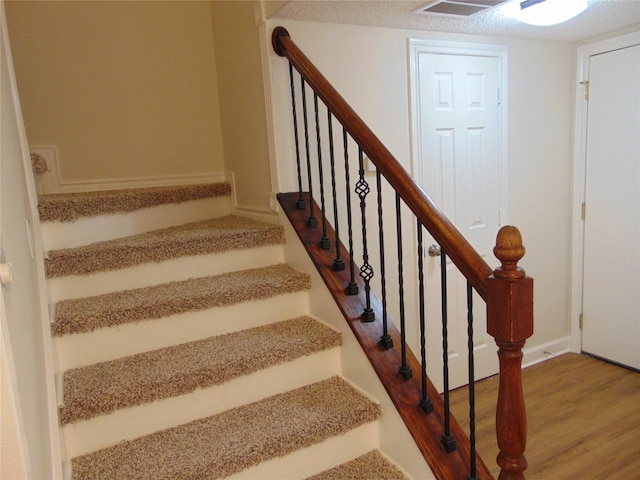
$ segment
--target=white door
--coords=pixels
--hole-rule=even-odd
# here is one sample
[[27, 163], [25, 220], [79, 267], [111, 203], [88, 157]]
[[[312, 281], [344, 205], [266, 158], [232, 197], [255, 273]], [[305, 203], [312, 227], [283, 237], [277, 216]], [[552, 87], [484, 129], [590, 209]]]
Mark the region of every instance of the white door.
[[582, 351], [640, 370], [640, 44], [630, 47], [591, 56], [589, 62], [589, 87], [586, 160], [583, 309]]
[[[430, 197], [435, 201], [461, 232], [491, 266], [497, 265], [492, 253], [505, 202], [505, 187], [503, 179], [503, 159], [502, 104], [501, 95], [503, 52], [496, 50], [455, 53], [434, 51], [414, 45], [413, 57], [414, 158], [417, 180]], [[468, 338], [466, 280], [449, 261], [447, 265], [448, 317], [448, 353], [450, 388], [468, 384]], [[442, 354], [440, 300], [440, 257], [426, 257], [428, 303], [427, 307], [429, 339], [427, 351], [429, 374], [438, 388], [442, 385]], [[498, 364], [495, 342], [486, 332], [486, 306], [478, 295], [474, 293], [474, 338], [475, 374], [477, 380], [498, 372]]]

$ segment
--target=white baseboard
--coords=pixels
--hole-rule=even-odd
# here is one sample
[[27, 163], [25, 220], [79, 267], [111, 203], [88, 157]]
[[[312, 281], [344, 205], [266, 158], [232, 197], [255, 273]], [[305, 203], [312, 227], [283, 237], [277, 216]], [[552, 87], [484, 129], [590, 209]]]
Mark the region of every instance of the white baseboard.
[[136, 188], [189, 185], [209, 183], [232, 182], [232, 175], [226, 172], [222, 173], [205, 172], [190, 174], [158, 175], [123, 178], [110, 178], [75, 180], [65, 180], [61, 174], [58, 161], [57, 146], [30, 146], [30, 151], [41, 156], [46, 160], [49, 171], [44, 173], [34, 174], [39, 194], [65, 193], [95, 191], [114, 190], [128, 188]]
[[240, 205], [235, 204], [232, 208], [232, 214], [245, 217], [264, 222], [274, 224], [279, 224], [279, 215], [278, 213], [268, 209], [263, 209], [252, 207]]
[[547, 360], [557, 356], [571, 351], [570, 344], [570, 337], [562, 337], [555, 340], [539, 345], [523, 349], [523, 358], [522, 367], [525, 368]]

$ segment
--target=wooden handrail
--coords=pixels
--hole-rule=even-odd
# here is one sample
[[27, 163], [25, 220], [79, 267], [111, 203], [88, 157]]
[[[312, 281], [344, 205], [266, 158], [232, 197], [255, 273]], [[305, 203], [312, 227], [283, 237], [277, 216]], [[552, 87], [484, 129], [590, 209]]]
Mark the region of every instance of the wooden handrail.
[[482, 298], [486, 300], [486, 280], [492, 273], [492, 269], [476, 251], [423, 190], [419, 187], [408, 173], [365, 123], [291, 39], [287, 30], [282, 27], [275, 27], [272, 36], [273, 48], [278, 55], [286, 57], [318, 95], [389, 183], [398, 193], [408, 207], [425, 227], [456, 266], [471, 283]]

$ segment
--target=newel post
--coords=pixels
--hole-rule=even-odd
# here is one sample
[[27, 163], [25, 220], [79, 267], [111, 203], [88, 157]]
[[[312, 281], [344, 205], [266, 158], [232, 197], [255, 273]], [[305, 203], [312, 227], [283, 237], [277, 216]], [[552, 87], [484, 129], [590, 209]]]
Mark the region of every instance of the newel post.
[[526, 445], [526, 430], [527, 426], [521, 374], [522, 349], [526, 341], [533, 333], [533, 279], [526, 276], [524, 271], [516, 265], [525, 253], [520, 233], [515, 227], [505, 226], [498, 232], [494, 254], [502, 263], [487, 280], [487, 332], [494, 337], [499, 349], [498, 353], [500, 369], [499, 392], [496, 413], [496, 428], [499, 451], [497, 462], [501, 469], [499, 480], [523, 480], [527, 463], [524, 453]]

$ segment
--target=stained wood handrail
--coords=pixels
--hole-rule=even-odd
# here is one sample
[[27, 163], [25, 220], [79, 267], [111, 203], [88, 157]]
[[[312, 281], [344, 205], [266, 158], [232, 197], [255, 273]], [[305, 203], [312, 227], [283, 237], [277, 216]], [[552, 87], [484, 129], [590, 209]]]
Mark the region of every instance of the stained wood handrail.
[[291, 39], [287, 30], [282, 27], [275, 27], [272, 36], [273, 47], [278, 55], [286, 57], [318, 95], [365, 153], [414, 214], [426, 228], [456, 266], [471, 283], [482, 298], [486, 300], [486, 280], [493, 273], [491, 268], [429, 197], [415, 182], [409, 174], [372, 131]]

